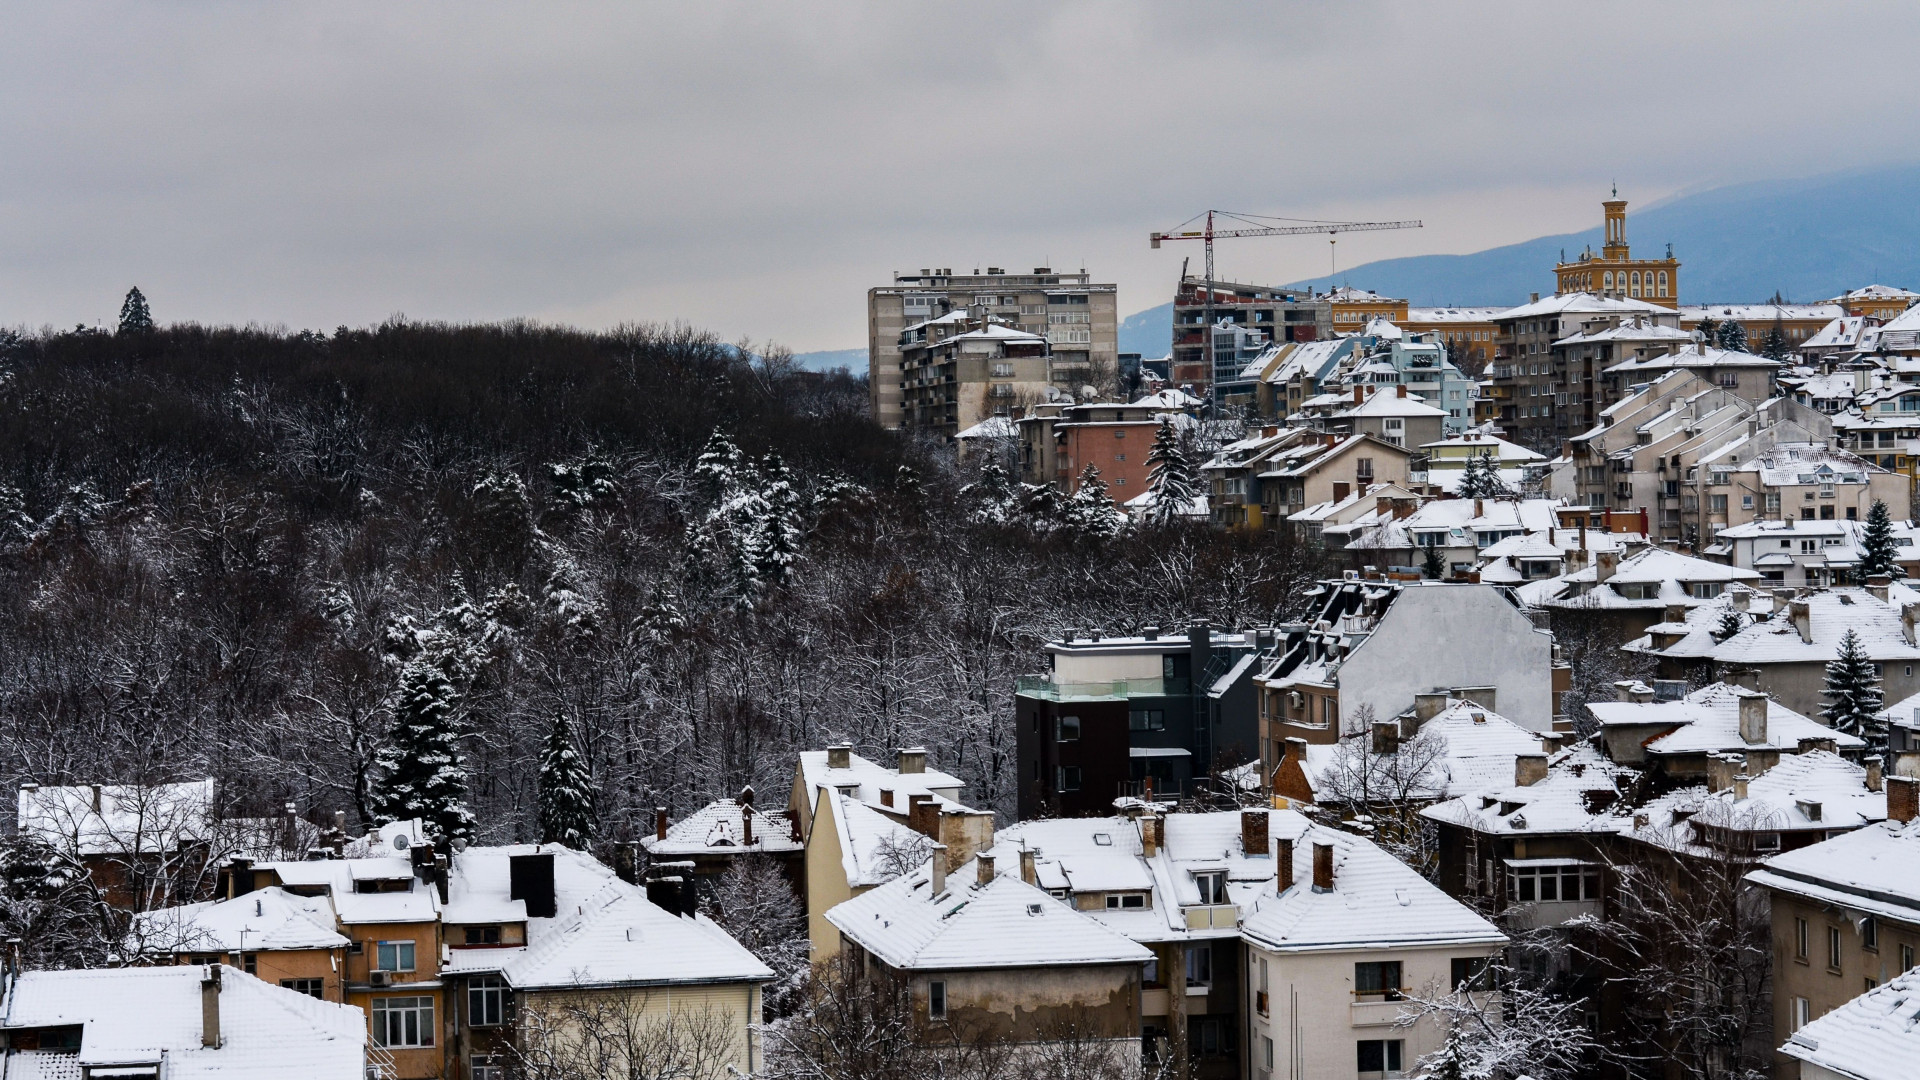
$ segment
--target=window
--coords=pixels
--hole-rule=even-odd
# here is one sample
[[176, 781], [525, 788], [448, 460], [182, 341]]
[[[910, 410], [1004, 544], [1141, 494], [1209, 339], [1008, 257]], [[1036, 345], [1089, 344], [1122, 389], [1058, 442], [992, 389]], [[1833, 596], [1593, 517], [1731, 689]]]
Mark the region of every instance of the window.
[[324, 980], [317, 978], [306, 978], [304, 979], [290, 979], [280, 980], [279, 985], [287, 989], [319, 999], [324, 999]]
[[434, 1032], [433, 1001], [430, 996], [375, 998], [372, 1003], [372, 1021], [373, 1041], [376, 1046], [398, 1048], [434, 1046]]
[[501, 928], [497, 926], [470, 926], [465, 928], [464, 935], [466, 945], [486, 945], [499, 944], [501, 940]]
[[1323, 707], [1323, 722], [1330, 727], [1338, 722], [1338, 703], [1335, 697], [1329, 696], [1322, 699]]
[[1658, 295], [1662, 297], [1668, 296], [1668, 274], [1665, 270], [1658, 273]]
[[1143, 964], [1142, 982], [1145, 987], [1158, 987], [1162, 985], [1160, 978], [1158, 954]]
[[928, 1015], [930, 1020], [945, 1020], [947, 1016], [947, 1004], [946, 989], [944, 981], [937, 980], [928, 982]]
[[504, 981], [498, 976], [479, 976], [469, 982], [468, 997], [469, 1012], [468, 1021], [471, 1027], [497, 1026], [503, 1023], [506, 990]]
[[1591, 901], [1600, 899], [1600, 875], [1597, 867], [1575, 863], [1509, 866], [1509, 898], [1511, 902], [1558, 901]]
[[505, 1065], [499, 1064], [492, 1055], [472, 1055], [470, 1059], [470, 1080], [507, 1080]]
[[1061, 716], [1056, 719], [1056, 742], [1069, 742], [1078, 741], [1080, 737], [1081, 721], [1077, 716]]
[[1106, 908], [1111, 909], [1143, 909], [1147, 906], [1145, 893], [1109, 893], [1106, 897]]
[[1199, 904], [1223, 904], [1228, 902], [1226, 890], [1226, 873], [1222, 871], [1194, 873], [1194, 879], [1199, 895]]
[[1912, 945], [1899, 945], [1899, 953], [1900, 971], [1910, 971], [1915, 965], [1915, 951]]
[[1457, 957], [1450, 960], [1450, 983], [1457, 990], [1463, 987], [1474, 989], [1490, 989], [1489, 962], [1486, 957]]
[[1829, 926], [1827, 930], [1828, 944], [1828, 966], [1829, 970], [1837, 973], [1841, 968], [1841, 930], [1837, 927]]
[[1360, 1080], [1379, 1080], [1390, 1077], [1399, 1077], [1402, 1073], [1402, 1040], [1362, 1040], [1357, 1042], [1357, 1068]]
[[1135, 731], [1155, 731], [1164, 730], [1165, 725], [1164, 710], [1135, 709], [1130, 711], [1129, 718], [1129, 729]]
[[1268, 1070], [1273, 1069], [1274, 1053], [1274, 1043], [1270, 1037], [1261, 1036], [1262, 1058], [1262, 1067]]
[[1354, 994], [1361, 997], [1373, 996], [1388, 1000], [1399, 1000], [1401, 987], [1401, 963], [1397, 961], [1380, 962], [1361, 962], [1355, 964]]
[[383, 941], [377, 943], [376, 969], [381, 971], [396, 972], [410, 972], [415, 970], [415, 943], [411, 941]]
[[1806, 919], [1796, 918], [1794, 922], [1795, 926], [1795, 959], [1804, 962], [1810, 957], [1809, 925]]
[[1210, 986], [1212, 977], [1211, 973], [1212, 943], [1199, 943], [1188, 946], [1186, 950], [1186, 980], [1189, 985]]
[[1081, 778], [1081, 768], [1076, 766], [1061, 766], [1058, 770], [1058, 790], [1062, 792], [1076, 792], [1080, 790]]
[[1878, 952], [1877, 920], [1871, 915], [1865, 917], [1860, 929], [1862, 948], [1872, 952]]
[[1791, 1031], [1796, 1031], [1805, 1026], [1810, 1020], [1809, 1000], [1804, 997], [1795, 997], [1791, 999], [1789, 1027]]

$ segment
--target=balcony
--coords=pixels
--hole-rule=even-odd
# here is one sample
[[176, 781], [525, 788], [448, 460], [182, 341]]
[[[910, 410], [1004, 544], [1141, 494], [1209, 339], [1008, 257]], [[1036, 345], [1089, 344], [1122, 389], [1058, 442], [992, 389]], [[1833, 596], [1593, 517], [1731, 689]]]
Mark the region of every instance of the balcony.
[[1234, 904], [1218, 904], [1216, 905], [1192, 905], [1183, 907], [1182, 911], [1187, 929], [1232, 929], [1239, 925], [1239, 909]]
[[1021, 676], [1016, 679], [1016, 695], [1058, 701], [1125, 700], [1132, 697], [1175, 696], [1189, 694], [1191, 684], [1189, 679], [1175, 678], [1153, 678], [1088, 682], [1056, 682], [1043, 676]]

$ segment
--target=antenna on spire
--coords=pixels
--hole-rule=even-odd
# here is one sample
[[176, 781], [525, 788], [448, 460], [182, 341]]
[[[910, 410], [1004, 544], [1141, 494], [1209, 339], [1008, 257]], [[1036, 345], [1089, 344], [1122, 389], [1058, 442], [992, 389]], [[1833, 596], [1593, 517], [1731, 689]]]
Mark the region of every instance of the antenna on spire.
[[1612, 184], [1611, 192], [1613, 198], [1617, 199], [1618, 192], [1617, 185], [1617, 178]]

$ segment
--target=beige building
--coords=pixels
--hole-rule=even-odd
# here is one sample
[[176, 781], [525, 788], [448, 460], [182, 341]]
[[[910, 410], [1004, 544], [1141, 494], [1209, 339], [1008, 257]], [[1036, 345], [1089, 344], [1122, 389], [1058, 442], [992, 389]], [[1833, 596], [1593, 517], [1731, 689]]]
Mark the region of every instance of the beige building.
[[[1015, 381], [1039, 384], [1025, 389], [1029, 400], [1044, 400], [1045, 387], [1067, 390], [1112, 379], [1117, 370], [1117, 286], [1093, 283], [1087, 272], [1062, 273], [1040, 266], [1027, 275], [989, 266], [984, 273], [956, 274], [949, 267], [894, 274], [892, 284], [868, 290], [870, 400], [873, 416], [885, 428], [929, 425], [951, 435], [991, 415], [1007, 415], [1023, 391], [1008, 387], [989, 399], [992, 385], [1007, 385]], [[981, 383], [980, 401], [972, 418], [909, 415], [907, 403], [912, 389], [911, 381], [929, 377], [927, 373], [908, 373], [902, 369], [902, 343], [910, 328], [929, 329], [929, 325], [957, 314], [977, 328], [992, 323], [1039, 337], [1049, 346], [1047, 360], [1036, 372], [1023, 370], [995, 377], [990, 367], [980, 373], [952, 371], [954, 386]], [[992, 406], [978, 412], [991, 399]]]

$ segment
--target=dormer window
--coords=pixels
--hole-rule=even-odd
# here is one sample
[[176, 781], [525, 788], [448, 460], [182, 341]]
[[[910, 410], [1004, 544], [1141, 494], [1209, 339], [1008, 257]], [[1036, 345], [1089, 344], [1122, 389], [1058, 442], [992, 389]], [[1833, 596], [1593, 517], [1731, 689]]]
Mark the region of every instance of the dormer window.
[[1226, 875], [1225, 871], [1210, 871], [1208, 872], [1196, 872], [1193, 877], [1199, 896], [1199, 903], [1209, 905], [1227, 904]]

